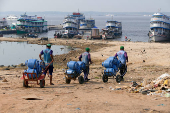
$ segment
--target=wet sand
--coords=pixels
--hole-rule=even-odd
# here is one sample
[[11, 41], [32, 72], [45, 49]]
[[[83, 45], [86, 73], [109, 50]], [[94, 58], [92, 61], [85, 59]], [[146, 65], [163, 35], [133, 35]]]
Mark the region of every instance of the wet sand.
[[[144, 78], [151, 81], [163, 74], [166, 73], [170, 74], [170, 50], [169, 52], [170, 44], [168, 43], [156, 43], [134, 42], [124, 42], [112, 41], [92, 40], [60, 39], [51, 39], [48, 41], [43, 41], [43, 42], [39, 39], [20, 39], [4, 38], [0, 38], [0, 41], [4, 40], [9, 41], [28, 41], [28, 43], [44, 44], [49, 43], [60, 45], [66, 45], [74, 48], [67, 54], [53, 56], [55, 57], [53, 79], [54, 86], [49, 86], [49, 79], [50, 78], [46, 77], [46, 84], [45, 88], [41, 88], [37, 85], [30, 85], [30, 87], [26, 88], [23, 87], [21, 77], [25, 67], [18, 67], [8, 70], [1, 68], [0, 71], [0, 112], [2, 113], [11, 112], [15, 113], [22, 112], [41, 112], [45, 113], [49, 112], [58, 113], [63, 113], [67, 112], [70, 113], [74, 112], [79, 113], [101, 113], [105, 112], [114, 113], [112, 112], [121, 113], [129, 113], [133, 112], [138, 113], [160, 113], [168, 113], [170, 110], [170, 98], [166, 97], [162, 97], [158, 95], [144, 95], [140, 93], [133, 93], [129, 92], [129, 86], [131, 86], [132, 81], [136, 81], [140, 85]], [[91, 51], [91, 57], [93, 62], [90, 66], [90, 73], [89, 77], [91, 80], [83, 84], [79, 84], [77, 80], [72, 80], [70, 84], [66, 84], [64, 78], [65, 76], [62, 70], [66, 68], [66, 63], [71, 60], [78, 60], [79, 55], [84, 51], [86, 47], [90, 47]], [[125, 48], [125, 50], [128, 54], [129, 59], [128, 66], [128, 71], [125, 76], [123, 81], [119, 84], [114, 78], [110, 78], [107, 83], [103, 83], [102, 78], [102, 73], [104, 69], [101, 64], [104, 60], [110, 56], [114, 56], [119, 49], [122, 44]], [[121, 90], [111, 90], [114, 88], [121, 88]], [[27, 100], [27, 98], [37, 98], [34, 100]], [[8, 82], [2, 82], [5, 78]], [[78, 49], [73, 49], [75, 48], [80, 48]]]

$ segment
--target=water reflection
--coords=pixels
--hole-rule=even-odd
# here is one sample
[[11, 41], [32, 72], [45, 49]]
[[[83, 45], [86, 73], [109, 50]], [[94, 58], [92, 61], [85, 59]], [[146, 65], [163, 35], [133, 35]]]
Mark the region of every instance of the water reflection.
[[[16, 65], [22, 63], [26, 62], [24, 61], [26, 60], [35, 58], [33, 59], [39, 59], [39, 55], [40, 51], [46, 48], [46, 46], [44, 45], [31, 44], [27, 44], [27, 42], [11, 42], [4, 41], [0, 42], [0, 65], [6, 65], [4, 66], [12, 65]], [[53, 50], [53, 54], [56, 55], [67, 53], [71, 50], [71, 49], [66, 46], [58, 45], [52, 45], [51, 49]]]

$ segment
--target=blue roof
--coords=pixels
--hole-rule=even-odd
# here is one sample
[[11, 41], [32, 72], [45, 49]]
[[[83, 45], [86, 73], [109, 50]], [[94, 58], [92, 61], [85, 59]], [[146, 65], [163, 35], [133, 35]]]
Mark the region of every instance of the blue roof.
[[95, 27], [92, 28], [99, 28], [95, 26]]

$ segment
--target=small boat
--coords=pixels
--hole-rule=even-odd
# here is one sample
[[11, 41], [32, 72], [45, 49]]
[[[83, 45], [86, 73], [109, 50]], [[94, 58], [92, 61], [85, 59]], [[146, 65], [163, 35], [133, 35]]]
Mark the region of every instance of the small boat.
[[17, 16], [13, 15], [9, 15], [8, 17], [7, 15], [7, 20], [17, 20], [19, 18]]
[[26, 37], [31, 38], [38, 38], [38, 36], [39, 35], [35, 34], [29, 33], [31, 34], [26, 34]]
[[170, 17], [162, 13], [157, 13], [153, 14], [153, 15], [150, 22], [150, 29], [148, 34], [149, 38], [149, 41], [152, 42], [159, 42], [166, 41], [170, 41]]

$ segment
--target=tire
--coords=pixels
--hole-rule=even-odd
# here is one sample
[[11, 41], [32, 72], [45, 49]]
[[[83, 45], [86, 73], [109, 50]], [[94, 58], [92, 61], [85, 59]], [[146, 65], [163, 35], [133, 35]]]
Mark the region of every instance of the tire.
[[23, 79], [23, 87], [28, 87], [28, 81], [24, 81]]
[[40, 80], [40, 87], [43, 88], [44, 88], [45, 84], [45, 80]]
[[71, 80], [72, 79], [66, 79], [66, 83], [69, 84], [70, 84]]
[[79, 84], [83, 84], [84, 82], [84, 78], [81, 76], [78, 77]]
[[105, 84], [108, 80], [108, 76], [104, 75], [103, 75], [102, 79]]
[[117, 75], [116, 78], [116, 82], [119, 83], [120, 83], [122, 79], [120, 75]]

